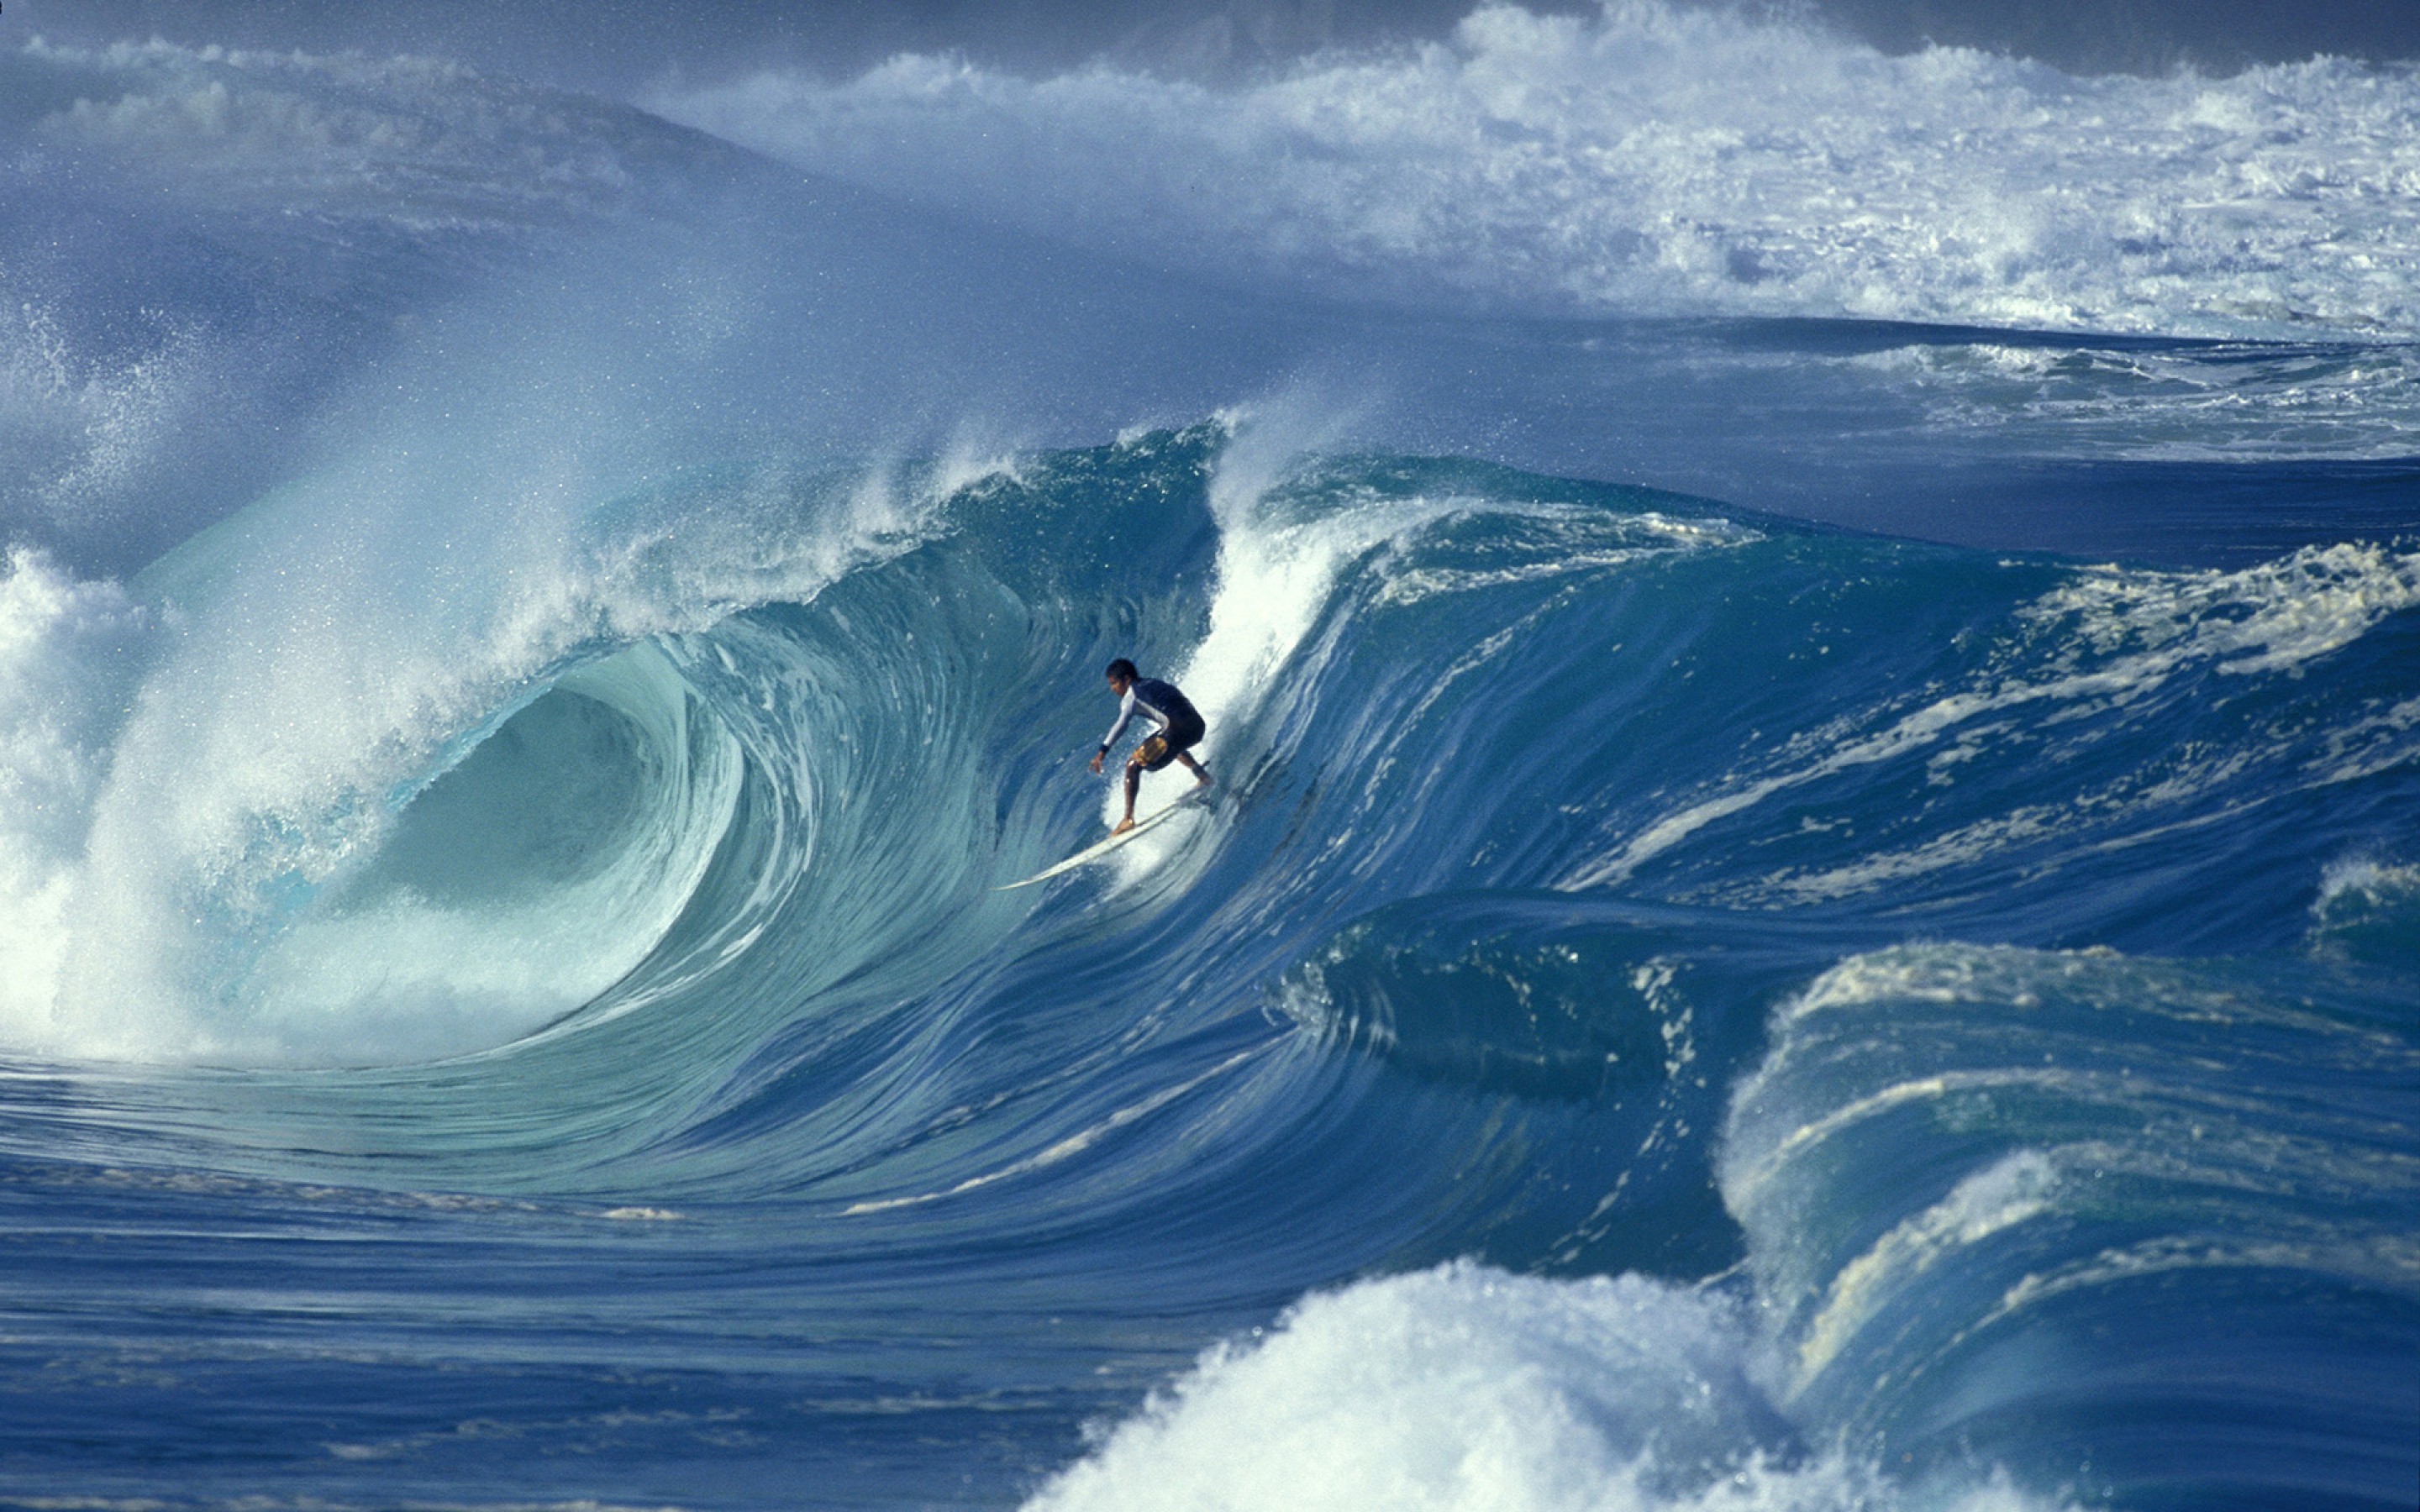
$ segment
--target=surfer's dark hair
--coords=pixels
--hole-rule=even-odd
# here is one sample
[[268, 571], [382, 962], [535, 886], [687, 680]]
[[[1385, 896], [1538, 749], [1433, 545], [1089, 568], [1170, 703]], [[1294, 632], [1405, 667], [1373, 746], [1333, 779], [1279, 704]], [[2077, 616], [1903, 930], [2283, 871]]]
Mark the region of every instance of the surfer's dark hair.
[[1122, 657], [1109, 662], [1105, 671], [1105, 676], [1132, 681], [1139, 679], [1140, 674], [1135, 663], [1129, 659]]

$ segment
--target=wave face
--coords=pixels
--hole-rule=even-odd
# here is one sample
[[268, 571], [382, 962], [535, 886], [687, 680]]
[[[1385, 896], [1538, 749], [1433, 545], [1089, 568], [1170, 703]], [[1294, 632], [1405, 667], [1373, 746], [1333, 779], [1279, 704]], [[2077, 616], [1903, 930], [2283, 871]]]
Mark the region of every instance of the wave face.
[[[1627, 7], [1576, 21], [1482, 10], [1446, 46], [1212, 87], [1098, 69], [1037, 82], [908, 57], [844, 85], [763, 81], [658, 102], [716, 131], [428, 61], [41, 45], [0, 59], [0, 1208], [6, 1214], [0, 1497], [147, 1505], [1706, 1508], [2403, 1507], [2420, 1466], [2420, 582], [2408, 448], [2403, 73], [2322, 62], [2218, 80], [2078, 80], [1964, 52], [1886, 59], [1792, 25]], [[1181, 685], [1207, 717], [1212, 793], [1097, 864], [1003, 891], [1097, 839], [1119, 801], [1088, 773], [1118, 655]], [[2174, 247], [2113, 253], [2093, 229], [2001, 274], [1885, 215], [1815, 214], [1816, 180], [1840, 194], [2173, 209]], [[1615, 235], [1654, 222], [1759, 259], [1754, 279]], [[1857, 313], [2149, 330], [2149, 336], [1874, 323]], [[2073, 198], [2020, 192], [2055, 159]], [[1409, 238], [1365, 253], [1382, 202]], [[1838, 528], [1904, 517], [1941, 540]], [[2336, 153], [2298, 190], [2280, 164]]]

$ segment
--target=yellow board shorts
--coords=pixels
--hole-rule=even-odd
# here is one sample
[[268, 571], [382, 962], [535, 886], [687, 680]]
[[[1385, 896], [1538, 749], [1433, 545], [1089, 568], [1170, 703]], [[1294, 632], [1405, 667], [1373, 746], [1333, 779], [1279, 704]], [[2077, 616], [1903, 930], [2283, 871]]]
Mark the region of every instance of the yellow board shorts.
[[1170, 764], [1179, 753], [1190, 748], [1199, 742], [1206, 732], [1202, 721], [1179, 719], [1161, 732], [1147, 738], [1137, 748], [1133, 759], [1146, 771], [1156, 772]]

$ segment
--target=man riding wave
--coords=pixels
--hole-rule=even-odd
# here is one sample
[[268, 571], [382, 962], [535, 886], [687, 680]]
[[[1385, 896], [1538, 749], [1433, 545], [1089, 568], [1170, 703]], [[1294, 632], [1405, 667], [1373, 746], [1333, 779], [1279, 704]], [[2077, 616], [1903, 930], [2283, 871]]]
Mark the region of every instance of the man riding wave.
[[1105, 759], [1129, 723], [1139, 716], [1158, 727], [1127, 759], [1125, 776], [1125, 815], [1111, 832], [1121, 834], [1135, 825], [1134, 810], [1141, 773], [1161, 771], [1172, 762], [1181, 762], [1203, 788], [1213, 783], [1210, 775], [1187, 753], [1206, 733], [1206, 724], [1196, 709], [1174, 686], [1162, 680], [1141, 677], [1132, 660], [1122, 657], [1111, 661], [1105, 671], [1109, 688], [1121, 700], [1120, 714], [1090, 764], [1094, 774], [1102, 771]]

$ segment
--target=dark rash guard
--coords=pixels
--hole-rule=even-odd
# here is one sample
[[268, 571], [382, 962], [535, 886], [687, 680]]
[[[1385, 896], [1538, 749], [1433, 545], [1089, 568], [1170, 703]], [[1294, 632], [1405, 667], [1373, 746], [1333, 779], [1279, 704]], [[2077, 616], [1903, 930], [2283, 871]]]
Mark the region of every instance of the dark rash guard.
[[1171, 684], [1151, 677], [1132, 680], [1122, 701], [1118, 717], [1102, 742], [1099, 749], [1107, 753], [1138, 714], [1152, 722], [1156, 728], [1163, 732], [1176, 726], [1189, 726], [1198, 731], [1204, 725], [1201, 716], [1180, 691]]

